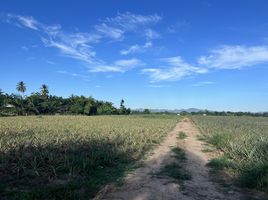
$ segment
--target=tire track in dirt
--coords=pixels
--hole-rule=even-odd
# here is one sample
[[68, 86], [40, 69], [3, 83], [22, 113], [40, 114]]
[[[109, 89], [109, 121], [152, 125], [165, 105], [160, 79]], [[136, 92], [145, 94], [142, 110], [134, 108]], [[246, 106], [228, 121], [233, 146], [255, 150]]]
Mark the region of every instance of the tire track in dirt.
[[[203, 142], [198, 140], [197, 137], [200, 133], [199, 131], [189, 119], [184, 119], [177, 123], [177, 124], [173, 130], [169, 133], [165, 139], [152, 153], [144, 162], [142, 167], [137, 169], [128, 175], [124, 180], [123, 186], [119, 187], [111, 185], [104, 187], [94, 199], [96, 200], [100, 199], [109, 200], [173, 200], [177, 199], [186, 200], [234, 200], [241, 199], [239, 192], [233, 190], [228, 192], [218, 184], [210, 180], [209, 174], [209, 170], [206, 165], [210, 158], [208, 154], [202, 152], [203, 146], [202, 148]], [[183, 186], [177, 183], [174, 183], [170, 177], [160, 177], [155, 175], [165, 166], [175, 161], [174, 152], [170, 149], [174, 146], [179, 145], [185, 152], [187, 161], [183, 165], [185, 170], [186, 170], [192, 175], [192, 180], [184, 181]], [[188, 136], [182, 141], [178, 142], [177, 136], [180, 131], [183, 131]]]

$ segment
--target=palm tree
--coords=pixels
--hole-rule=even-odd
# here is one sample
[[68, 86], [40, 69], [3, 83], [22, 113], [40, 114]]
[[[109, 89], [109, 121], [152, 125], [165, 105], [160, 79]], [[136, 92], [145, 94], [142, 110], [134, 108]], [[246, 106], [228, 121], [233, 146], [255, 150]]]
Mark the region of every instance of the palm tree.
[[21, 103], [21, 109], [19, 113], [20, 114], [22, 115], [23, 113], [23, 101], [24, 93], [26, 90], [26, 86], [24, 82], [22, 81], [21, 81], [17, 83], [17, 87], [16, 88], [18, 92], [21, 92], [21, 100], [20, 105]]
[[5, 97], [4, 93], [0, 88], [0, 108], [2, 108], [4, 106], [5, 102]]
[[42, 91], [40, 91], [42, 96], [47, 97], [49, 93], [48, 86], [44, 84], [43, 84], [40, 89]]
[[17, 87], [16, 88], [18, 92], [21, 92], [23, 98], [24, 94], [25, 90], [26, 92], [26, 86], [24, 82], [22, 81], [21, 81], [17, 83]]

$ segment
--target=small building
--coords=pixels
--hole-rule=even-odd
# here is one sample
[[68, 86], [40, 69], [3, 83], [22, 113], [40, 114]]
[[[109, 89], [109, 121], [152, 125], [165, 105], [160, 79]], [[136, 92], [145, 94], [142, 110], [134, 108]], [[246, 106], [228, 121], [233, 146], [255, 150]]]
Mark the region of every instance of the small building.
[[5, 108], [15, 108], [15, 106], [11, 104], [6, 104]]

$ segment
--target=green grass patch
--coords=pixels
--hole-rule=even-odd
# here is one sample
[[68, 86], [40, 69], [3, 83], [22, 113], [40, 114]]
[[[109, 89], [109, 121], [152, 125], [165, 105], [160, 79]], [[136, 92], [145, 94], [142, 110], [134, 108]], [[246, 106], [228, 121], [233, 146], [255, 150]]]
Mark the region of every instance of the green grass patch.
[[209, 162], [207, 165], [212, 168], [217, 170], [221, 170], [225, 168], [234, 168], [234, 164], [233, 161], [224, 156], [220, 156], [222, 157], [218, 157], [211, 160]]
[[172, 150], [175, 154], [175, 158], [179, 160], [180, 161], [185, 161], [186, 159], [185, 153], [182, 149], [178, 147], [174, 147], [173, 149], [172, 147]]
[[178, 139], [182, 140], [186, 138], [187, 136], [185, 132], [181, 131], [180, 130], [178, 137]]
[[[241, 169], [241, 175], [239, 179], [239, 182], [241, 185], [242, 186], [250, 188], [256, 188], [254, 187], [263, 188], [268, 188], [268, 166], [268, 162], [263, 163], [258, 162], [254, 163], [248, 164]], [[264, 190], [268, 193], [268, 189]]]
[[190, 180], [191, 179], [191, 175], [179, 165], [175, 162], [165, 166], [159, 173], [159, 175], [162, 175], [170, 177], [174, 179], [175, 181], [180, 183], [186, 180]]

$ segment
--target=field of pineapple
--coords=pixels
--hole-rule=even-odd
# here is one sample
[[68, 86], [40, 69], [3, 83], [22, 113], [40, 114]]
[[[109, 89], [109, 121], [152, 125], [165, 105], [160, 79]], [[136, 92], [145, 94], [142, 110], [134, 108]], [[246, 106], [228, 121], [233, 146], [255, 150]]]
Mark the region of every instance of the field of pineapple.
[[124, 174], [135, 167], [135, 163], [140, 159], [151, 149], [160, 142], [163, 138], [175, 125], [178, 120], [178, 116], [144, 116], [96, 116], [92, 117], [86, 116], [36, 116], [4, 117], [0, 118], [0, 198], [7, 199], [86, 199], [94, 196], [101, 187], [109, 182], [120, 181]]
[[245, 186], [251, 188], [257, 188], [261, 190], [268, 191], [268, 117], [251, 117], [219, 116], [194, 116], [193, 120], [202, 132], [202, 139], [215, 146], [222, 151], [224, 155], [211, 161], [210, 165], [220, 169], [224, 168], [235, 174], [237, 181], [241, 186]]

